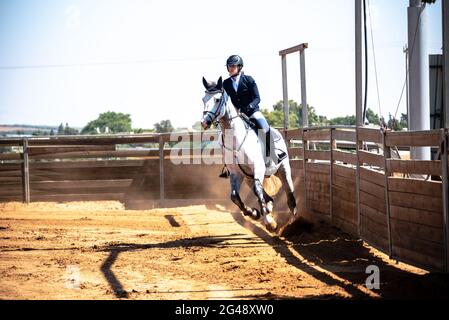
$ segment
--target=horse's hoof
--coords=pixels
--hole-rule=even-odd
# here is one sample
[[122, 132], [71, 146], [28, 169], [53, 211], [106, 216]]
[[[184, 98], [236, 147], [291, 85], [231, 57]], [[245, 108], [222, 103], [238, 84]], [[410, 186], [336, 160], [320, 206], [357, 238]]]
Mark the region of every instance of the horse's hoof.
[[243, 212], [243, 215], [246, 216], [252, 216], [252, 212], [253, 212], [252, 208], [247, 207]]
[[274, 212], [273, 211], [274, 205], [272, 201], [269, 201], [266, 205], [267, 211], [270, 213]]
[[247, 216], [254, 220], [258, 220], [259, 219], [261, 215], [259, 210], [255, 208], [250, 208], [248, 207], [243, 213], [244, 216]]
[[259, 210], [254, 208], [252, 210], [251, 218], [254, 220], [259, 220], [261, 215]]
[[277, 227], [277, 224], [273, 217], [272, 218], [271, 214], [269, 214], [264, 216], [264, 224], [267, 230], [271, 232], [275, 232]]

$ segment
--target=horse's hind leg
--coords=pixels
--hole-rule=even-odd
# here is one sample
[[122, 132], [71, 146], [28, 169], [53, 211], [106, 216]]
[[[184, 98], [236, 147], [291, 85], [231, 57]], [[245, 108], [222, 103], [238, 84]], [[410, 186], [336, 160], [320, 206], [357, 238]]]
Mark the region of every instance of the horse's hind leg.
[[253, 191], [257, 198], [260, 206], [261, 216], [262, 214], [264, 224], [269, 231], [273, 231], [277, 228], [277, 224], [268, 210], [266, 202], [264, 196], [264, 191], [263, 186], [261, 181], [264, 177], [263, 173], [262, 175], [255, 175], [255, 177], [253, 185]]
[[294, 194], [294, 186], [291, 175], [291, 169], [290, 165], [288, 161], [283, 161], [279, 169], [276, 174], [281, 180], [287, 197], [287, 203], [290, 210], [293, 216], [296, 216], [297, 212], [296, 200]]
[[258, 219], [260, 217], [260, 213], [258, 211], [251, 208], [243, 203], [239, 194], [241, 185], [243, 180], [243, 177], [239, 175], [235, 174], [231, 174], [230, 176], [231, 188], [231, 199], [233, 203], [237, 205], [244, 215], [249, 216], [254, 219]]

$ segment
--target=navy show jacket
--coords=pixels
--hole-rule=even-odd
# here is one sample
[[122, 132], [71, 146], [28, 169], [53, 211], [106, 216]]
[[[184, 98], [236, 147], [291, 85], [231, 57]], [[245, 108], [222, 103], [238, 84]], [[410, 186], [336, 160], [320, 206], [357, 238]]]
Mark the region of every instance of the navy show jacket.
[[236, 92], [233, 86], [233, 81], [230, 77], [223, 81], [223, 87], [231, 99], [234, 106], [249, 117], [255, 112], [259, 110], [260, 97], [257, 85], [255, 81], [251, 76], [243, 74], [242, 71], [240, 78], [239, 84]]

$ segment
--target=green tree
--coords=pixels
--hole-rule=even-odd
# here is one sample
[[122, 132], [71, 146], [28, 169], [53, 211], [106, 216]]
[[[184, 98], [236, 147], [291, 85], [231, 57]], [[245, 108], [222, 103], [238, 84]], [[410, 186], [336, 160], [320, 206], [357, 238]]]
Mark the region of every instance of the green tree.
[[71, 128], [68, 124], [67, 122], [64, 128], [63, 133], [65, 135], [77, 135], [79, 133], [77, 129], [73, 128]]
[[[271, 126], [278, 127], [284, 127], [284, 120], [283, 101], [279, 100], [273, 107], [273, 111], [269, 111], [268, 109], [262, 109], [262, 112]], [[289, 128], [295, 128], [302, 127], [302, 106], [293, 100], [289, 100]], [[313, 106], [307, 105], [309, 124], [311, 126], [324, 125], [328, 124], [328, 120], [325, 116], [317, 115]]]
[[97, 134], [97, 128], [99, 128], [100, 132], [106, 132], [106, 126], [109, 130], [109, 133], [113, 133], [128, 132], [132, 131], [131, 120], [130, 114], [119, 113], [115, 112], [107, 111], [109, 112], [101, 113], [97, 119], [89, 122], [81, 131], [82, 134]]
[[330, 125], [356, 125], [356, 120], [354, 115], [352, 115], [350, 116], [336, 117], [329, 120]]
[[[329, 120], [329, 124], [332, 125], [356, 125], [356, 119], [355, 115], [345, 115], [347, 116], [343, 116], [332, 118]], [[381, 122], [378, 114], [375, 113], [372, 109], [368, 108], [366, 112], [366, 121], [370, 124], [380, 125]]]
[[37, 130], [36, 130], [32, 132], [32, 135], [35, 136], [43, 136], [48, 134], [48, 132], [43, 130], [39, 130], [41, 129]]
[[134, 128], [132, 131], [135, 133], [139, 134], [144, 133], [151, 133], [156, 131], [153, 129], [138, 128]]
[[[283, 127], [284, 125], [284, 112], [282, 111], [276, 110], [270, 111], [267, 109], [262, 109], [261, 111], [264, 115], [271, 127]], [[289, 128], [292, 128], [297, 126], [297, 115], [293, 114], [294, 113], [289, 112]]]
[[399, 131], [404, 130], [402, 129], [407, 128], [408, 124], [407, 118], [407, 114], [401, 113], [401, 117], [399, 120], [397, 119], [389, 113], [389, 119], [387, 123], [386, 124], [388, 128], [392, 130]]
[[157, 123], [154, 124], [155, 130], [157, 133], [165, 133], [174, 131], [174, 127], [172, 125], [170, 120], [163, 120], [158, 123]]
[[379, 115], [375, 113], [372, 109], [368, 108], [366, 112], [366, 119], [370, 125], [371, 124], [380, 125], [380, 120]]
[[58, 127], [57, 135], [63, 135], [64, 133], [64, 127], [62, 122]]

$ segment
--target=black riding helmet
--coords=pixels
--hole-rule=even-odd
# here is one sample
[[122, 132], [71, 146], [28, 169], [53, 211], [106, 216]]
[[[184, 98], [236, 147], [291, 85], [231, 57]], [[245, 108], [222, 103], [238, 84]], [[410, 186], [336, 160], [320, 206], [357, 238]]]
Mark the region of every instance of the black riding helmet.
[[232, 55], [227, 59], [226, 64], [227, 67], [234, 65], [236, 65], [241, 69], [243, 66], [243, 59], [238, 55]]

